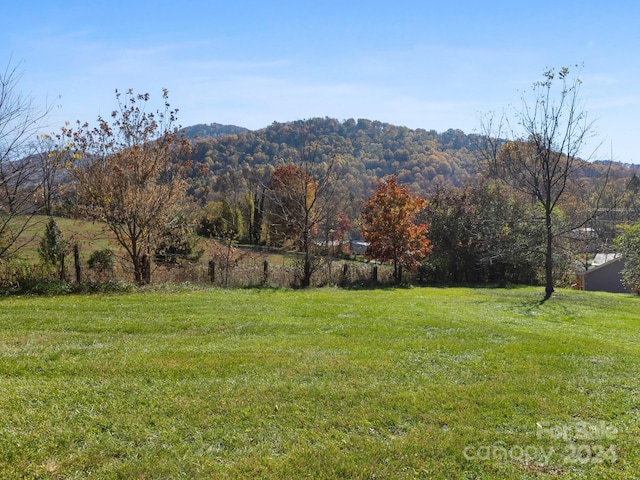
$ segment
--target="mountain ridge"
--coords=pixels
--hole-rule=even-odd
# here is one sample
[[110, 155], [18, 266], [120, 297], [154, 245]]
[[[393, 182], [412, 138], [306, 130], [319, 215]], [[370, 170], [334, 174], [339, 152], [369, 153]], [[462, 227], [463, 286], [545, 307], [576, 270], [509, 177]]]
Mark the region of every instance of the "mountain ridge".
[[[250, 184], [256, 182], [256, 177], [265, 177], [278, 164], [295, 155], [302, 138], [320, 144], [320, 155], [324, 158], [337, 153], [340, 157], [340, 179], [352, 200], [361, 201], [368, 197], [379, 180], [388, 174], [394, 174], [417, 194], [426, 195], [437, 185], [459, 186], [469, 181], [482, 170], [480, 156], [481, 136], [454, 129], [438, 132], [434, 130], [415, 129], [367, 119], [355, 119], [339, 120], [327, 117], [286, 122], [274, 122], [269, 126], [256, 130], [217, 124], [211, 129], [217, 136], [207, 137], [200, 135], [196, 138], [191, 126], [184, 129], [195, 138], [190, 193], [199, 200], [205, 201], [229, 195], [241, 189], [250, 189]], [[595, 179], [607, 175], [608, 162], [584, 162], [580, 179]], [[632, 175], [632, 168], [614, 163], [611, 174], [615, 179]]]

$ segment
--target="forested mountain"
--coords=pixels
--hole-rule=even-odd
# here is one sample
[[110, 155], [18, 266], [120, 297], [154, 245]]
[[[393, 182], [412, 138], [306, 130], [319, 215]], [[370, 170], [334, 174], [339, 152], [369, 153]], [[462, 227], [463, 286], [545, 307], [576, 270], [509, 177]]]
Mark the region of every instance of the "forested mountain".
[[[379, 179], [394, 173], [417, 194], [426, 195], [438, 185], [463, 185], [479, 171], [480, 136], [452, 129], [439, 133], [433, 130], [415, 129], [364, 119], [339, 121], [331, 118], [315, 118], [285, 123], [275, 122], [264, 129], [253, 131], [213, 124], [209, 126], [198, 125], [186, 129], [189, 135], [198, 134], [192, 161], [190, 193], [200, 202], [242, 195], [264, 180], [276, 166], [295, 156], [302, 143], [315, 143], [320, 146], [320, 157], [339, 156], [339, 178], [352, 203], [360, 203], [370, 195]], [[606, 175], [607, 166], [601, 162], [587, 163], [578, 180], [588, 181]], [[614, 166], [613, 177], [630, 177], [631, 171], [623, 166]], [[233, 133], [221, 136], [227, 129]]]
[[188, 127], [182, 130], [185, 134], [187, 138], [191, 139], [202, 138], [202, 139], [219, 138], [227, 135], [236, 134], [244, 134], [250, 131], [245, 128], [232, 125], [224, 125], [216, 123], [212, 123], [210, 124], [199, 124]]
[[473, 175], [476, 163], [477, 137], [458, 130], [449, 130], [443, 133], [419, 129], [414, 130], [385, 123], [363, 119], [340, 121], [329, 118], [317, 118], [308, 120], [285, 123], [275, 123], [264, 129], [229, 135], [220, 138], [198, 139], [193, 157], [192, 186], [191, 192], [196, 198], [204, 200], [221, 195], [228, 195], [228, 189], [239, 183], [254, 181], [256, 176], [266, 175], [303, 142], [318, 142], [324, 156], [339, 155], [340, 177], [354, 199], [364, 199], [370, 194], [379, 179], [389, 174], [396, 173], [400, 181], [409, 184], [414, 191], [425, 193], [435, 184], [460, 184]]

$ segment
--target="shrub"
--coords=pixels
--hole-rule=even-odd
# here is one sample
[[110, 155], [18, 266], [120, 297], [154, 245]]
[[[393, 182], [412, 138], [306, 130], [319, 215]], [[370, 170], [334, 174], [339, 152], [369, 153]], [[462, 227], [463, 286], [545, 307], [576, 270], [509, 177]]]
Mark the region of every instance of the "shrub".
[[88, 264], [89, 268], [101, 276], [108, 275], [113, 275], [115, 264], [115, 255], [113, 251], [108, 249], [107, 249], [93, 251], [88, 260]]
[[65, 272], [65, 259], [69, 246], [53, 217], [50, 217], [45, 229], [44, 237], [41, 239], [38, 252], [43, 262], [56, 268], [57, 273], [60, 280], [64, 280]]

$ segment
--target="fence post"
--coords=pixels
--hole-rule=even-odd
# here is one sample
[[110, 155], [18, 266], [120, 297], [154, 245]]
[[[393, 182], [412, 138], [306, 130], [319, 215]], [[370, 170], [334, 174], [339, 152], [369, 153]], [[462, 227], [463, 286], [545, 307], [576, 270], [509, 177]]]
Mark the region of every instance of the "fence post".
[[347, 282], [348, 270], [348, 265], [346, 262], [343, 266], [341, 282], [341, 285], [345, 286]]
[[65, 281], [66, 274], [65, 267], [65, 261], [66, 253], [65, 255], [64, 251], [60, 257], [60, 261], [59, 280], [61, 281]]
[[211, 283], [215, 283], [215, 277], [216, 271], [215, 273], [216, 268], [216, 264], [214, 260], [210, 260], [208, 266], [208, 271], [209, 279]]
[[80, 260], [79, 247], [77, 243], [75, 243], [73, 248], [74, 260], [75, 273], [76, 279], [76, 283], [80, 284], [81, 282], [81, 265]]
[[265, 284], [268, 282], [269, 272], [269, 265], [267, 260], [264, 260], [263, 265], [263, 276], [262, 283]]

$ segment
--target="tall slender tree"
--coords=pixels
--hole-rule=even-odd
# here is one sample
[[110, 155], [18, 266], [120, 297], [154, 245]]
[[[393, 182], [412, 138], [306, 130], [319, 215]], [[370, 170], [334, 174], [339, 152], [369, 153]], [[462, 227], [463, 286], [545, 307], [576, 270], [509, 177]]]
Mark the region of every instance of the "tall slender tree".
[[43, 262], [56, 268], [60, 280], [65, 280], [65, 260], [69, 247], [69, 242], [65, 240], [63, 235], [54, 218], [50, 216], [45, 229], [44, 235], [39, 244], [38, 252]]
[[574, 177], [583, 164], [579, 156], [594, 133], [593, 125], [583, 107], [579, 96], [581, 81], [577, 76], [572, 76], [568, 68], [564, 67], [557, 71], [550, 69], [544, 72], [542, 80], [533, 84], [532, 99], [523, 98], [521, 108], [515, 112], [512, 118], [503, 116], [497, 123], [493, 117], [486, 118], [482, 125], [484, 145], [483, 152], [491, 174], [505, 182], [515, 189], [529, 196], [543, 208], [545, 235], [544, 244], [545, 266], [545, 299], [550, 298], [554, 291], [554, 240], [561, 232], [556, 228], [554, 213], [567, 189], [570, 179]]

